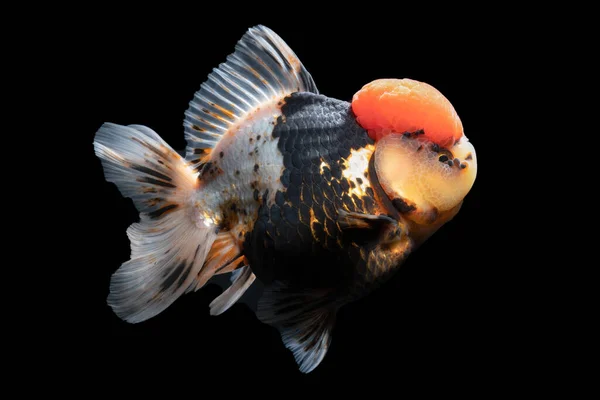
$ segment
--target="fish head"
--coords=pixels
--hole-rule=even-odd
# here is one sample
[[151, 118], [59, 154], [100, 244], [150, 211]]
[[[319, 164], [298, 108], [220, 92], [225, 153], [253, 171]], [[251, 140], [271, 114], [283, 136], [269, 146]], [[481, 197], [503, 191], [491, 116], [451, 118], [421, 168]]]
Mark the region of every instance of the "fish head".
[[450, 102], [438, 91], [430, 85], [407, 79], [384, 79], [367, 84], [354, 97], [352, 106], [358, 122], [375, 142], [374, 169], [381, 187], [397, 211], [406, 218], [419, 225], [436, 226], [454, 216], [473, 185], [477, 174], [477, 161], [475, 148], [464, 134], [461, 121]]
[[374, 166], [380, 185], [396, 209], [410, 219], [421, 224], [434, 224], [442, 214], [459, 206], [474, 184], [477, 170], [477, 161], [474, 147], [464, 136], [456, 144], [449, 148], [442, 147], [424, 137], [411, 137], [407, 135], [394, 133], [386, 136], [377, 143], [374, 155], [375, 159]]

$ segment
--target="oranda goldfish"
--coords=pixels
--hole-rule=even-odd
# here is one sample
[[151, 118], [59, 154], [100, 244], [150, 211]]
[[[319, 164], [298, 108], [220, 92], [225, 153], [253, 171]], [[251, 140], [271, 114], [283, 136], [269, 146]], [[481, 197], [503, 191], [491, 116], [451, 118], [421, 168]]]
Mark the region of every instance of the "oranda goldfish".
[[210, 313], [217, 316], [232, 306], [257, 279], [265, 288], [257, 308], [258, 319], [279, 329], [285, 346], [292, 351], [302, 373], [310, 372], [321, 362], [329, 347], [337, 310], [385, 282], [417, 246], [456, 215], [475, 180], [477, 167], [475, 149], [464, 134], [462, 123], [450, 102], [440, 92], [428, 84], [408, 79], [381, 79], [365, 85], [354, 96], [351, 103], [320, 95], [313, 79], [295, 54], [277, 34], [262, 25], [249, 29], [230, 56], [210, 74], [185, 111], [184, 127], [187, 146], [184, 158], [148, 126], [104, 124], [94, 137], [95, 154], [101, 159], [107, 181], [115, 183], [123, 195], [132, 198], [140, 214], [140, 222], [132, 224], [127, 231], [131, 244], [131, 258], [112, 275], [108, 303], [119, 317], [133, 324], [146, 320], [163, 311], [181, 295], [202, 288], [213, 275], [231, 273], [231, 285], [210, 304]]

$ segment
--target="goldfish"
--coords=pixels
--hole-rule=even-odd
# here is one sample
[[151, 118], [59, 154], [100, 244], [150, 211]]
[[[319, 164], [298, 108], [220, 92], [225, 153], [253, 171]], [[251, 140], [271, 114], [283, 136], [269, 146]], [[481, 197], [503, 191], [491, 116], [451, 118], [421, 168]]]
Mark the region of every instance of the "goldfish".
[[140, 323], [164, 311], [183, 294], [199, 290], [217, 275], [230, 274], [229, 285], [210, 305], [210, 315], [220, 315], [234, 305], [256, 283], [264, 287], [255, 312], [259, 320], [276, 328], [304, 374], [312, 371], [320, 364], [330, 347], [337, 310], [366, 295], [389, 280], [413, 251], [458, 213], [475, 180], [478, 166], [474, 147], [465, 136], [462, 122], [449, 100], [430, 84], [410, 79], [378, 79], [361, 87], [349, 102], [320, 95], [312, 76], [281, 37], [263, 25], [250, 28], [236, 44], [234, 52], [210, 74], [192, 99], [184, 116], [185, 155], [175, 150], [147, 126], [104, 123], [94, 137], [94, 150], [101, 162], [106, 180], [115, 184], [123, 196], [132, 198], [141, 218], [127, 229], [132, 256], [112, 274], [107, 302], [117, 316], [128, 323]]

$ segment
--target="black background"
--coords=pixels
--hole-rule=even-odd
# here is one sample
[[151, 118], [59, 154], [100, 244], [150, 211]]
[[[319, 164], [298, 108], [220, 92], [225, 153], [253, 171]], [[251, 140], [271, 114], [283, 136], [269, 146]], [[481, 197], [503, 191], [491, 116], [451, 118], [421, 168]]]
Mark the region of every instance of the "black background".
[[[440, 15], [435, 21], [426, 14], [402, 14], [397, 10], [363, 13], [356, 9], [350, 16], [310, 17], [311, 13], [287, 12], [276, 17], [239, 17], [237, 21], [185, 13], [171, 20], [155, 9], [151, 19], [116, 10], [97, 10], [71, 23], [60, 38], [68, 53], [63, 83], [70, 88], [66, 106], [78, 120], [76, 132], [66, 134], [73, 142], [85, 179], [73, 188], [82, 207], [78, 229], [68, 235], [80, 254], [76, 287], [77, 301], [70, 301], [68, 319], [73, 328], [63, 335], [76, 357], [75, 368], [100, 378], [101, 386], [112, 388], [136, 375], [144, 385], [168, 385], [201, 386], [245, 378], [267, 390], [274, 381], [285, 386], [323, 384], [342, 386], [407, 383], [416, 379], [434, 387], [441, 381], [467, 388], [474, 382], [489, 382], [491, 389], [521, 378], [514, 368], [527, 362], [527, 350], [512, 359], [514, 345], [520, 342], [522, 316], [513, 313], [517, 295], [514, 283], [517, 266], [503, 262], [507, 231], [502, 194], [506, 180], [499, 137], [511, 125], [498, 111], [498, 96], [507, 87], [502, 75], [514, 60], [506, 55], [506, 30], [484, 18], [474, 19]], [[411, 256], [394, 278], [379, 290], [339, 311], [331, 348], [320, 366], [309, 375], [300, 374], [294, 361], [275, 330], [259, 322], [246, 305], [236, 305], [220, 317], [209, 317], [208, 305], [222, 290], [212, 283], [195, 293], [183, 296], [158, 317], [133, 326], [118, 319], [106, 304], [111, 274], [129, 257], [129, 242], [124, 232], [138, 216], [131, 200], [122, 198], [115, 186], [104, 181], [100, 163], [93, 153], [92, 138], [103, 122], [147, 125], [176, 149], [184, 148], [182, 120], [188, 103], [212, 69], [225, 60], [248, 27], [261, 23], [273, 29], [289, 44], [312, 75], [321, 94], [349, 101], [363, 85], [377, 78], [411, 78], [432, 84], [451, 101], [463, 122], [465, 133], [478, 151], [478, 177], [459, 214]], [[90, 372], [101, 364], [101, 372]]]

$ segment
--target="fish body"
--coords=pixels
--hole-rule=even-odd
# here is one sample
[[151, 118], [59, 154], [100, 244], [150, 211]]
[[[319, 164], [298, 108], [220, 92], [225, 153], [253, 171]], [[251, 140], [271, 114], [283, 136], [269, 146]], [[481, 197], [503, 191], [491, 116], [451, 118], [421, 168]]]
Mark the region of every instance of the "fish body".
[[183, 124], [188, 142], [185, 160], [149, 128], [105, 124], [96, 135], [95, 147], [109, 181], [116, 183], [123, 195], [132, 197], [141, 214], [139, 222], [128, 229], [132, 250], [131, 258], [113, 275], [108, 302], [118, 316], [132, 323], [143, 321], [161, 312], [182, 294], [203, 287], [212, 276], [232, 272], [231, 285], [210, 305], [213, 316], [230, 308], [258, 279], [265, 287], [257, 308], [258, 319], [279, 329], [286, 347], [292, 350], [302, 372], [310, 372], [321, 362], [329, 347], [336, 311], [343, 305], [362, 296], [386, 281], [415, 248], [456, 214], [474, 179], [474, 150], [462, 133], [462, 125], [448, 101], [430, 86], [409, 80], [381, 80], [365, 86], [350, 103], [320, 95], [311, 76], [283, 40], [266, 27], [250, 28], [227, 61], [214, 70], [190, 104]]
[[[369, 178], [369, 161], [374, 150], [373, 141], [353, 116], [350, 103], [311, 93], [293, 93], [270, 107], [251, 124], [245, 125], [243, 129], [226, 135], [216, 147], [207, 163], [201, 167], [200, 179], [203, 183], [197, 194], [196, 210], [214, 210], [210, 217], [228, 231], [238, 230], [238, 239], [254, 271], [264, 284], [273, 280], [300, 281], [304, 276], [308, 284], [322, 279], [324, 285], [330, 285], [357, 271], [351, 260], [361, 260], [359, 247], [356, 243], [356, 233], [365, 236], [365, 242], [372, 232], [343, 232], [338, 223], [338, 211], [377, 215], [386, 213], [376, 198]], [[320, 271], [318, 265], [329, 265], [330, 271]]]

